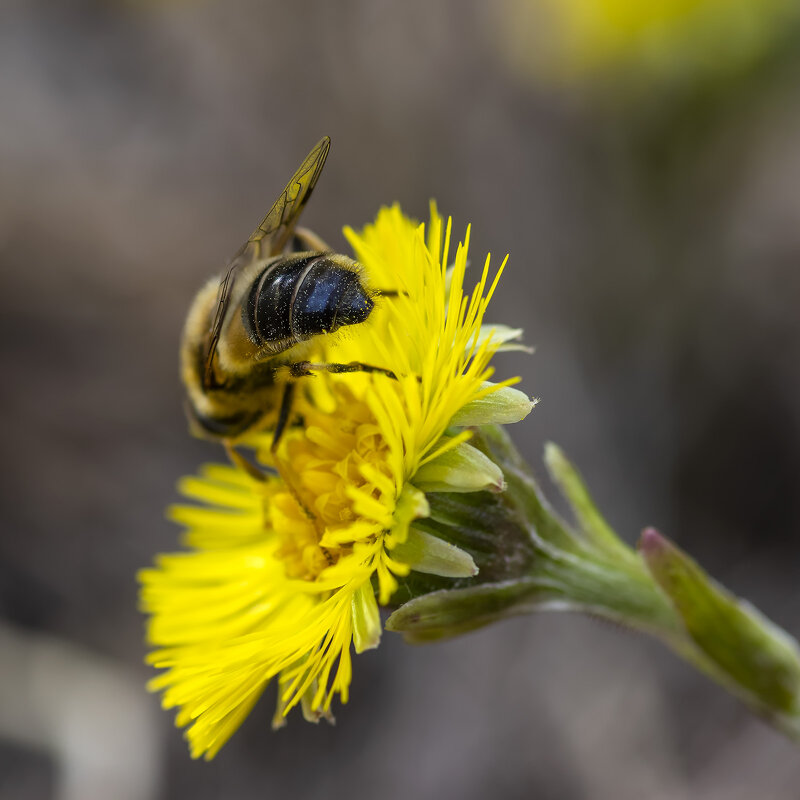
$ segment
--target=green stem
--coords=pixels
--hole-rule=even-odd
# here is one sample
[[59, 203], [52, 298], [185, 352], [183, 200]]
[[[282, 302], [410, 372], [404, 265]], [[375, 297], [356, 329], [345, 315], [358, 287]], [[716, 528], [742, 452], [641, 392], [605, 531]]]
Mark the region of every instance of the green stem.
[[[712, 580], [695, 562], [652, 528], [643, 533], [636, 552], [620, 540], [598, 512], [578, 473], [555, 445], [548, 445], [544, 457], [552, 477], [573, 510], [576, 526], [567, 525], [551, 508], [526, 465], [502, 429], [487, 426], [472, 441], [502, 468], [508, 489], [498, 498], [440, 498], [430, 495], [433, 516], [441, 512], [440, 536], [446, 531], [457, 545], [468, 548], [493, 537], [503, 542], [504, 553], [514, 553], [499, 563], [489, 561], [476, 581], [461, 588], [448, 588], [415, 597], [400, 607], [387, 621], [387, 629], [400, 631], [411, 641], [429, 641], [465, 632], [506, 617], [543, 610], [565, 610], [586, 613], [656, 637], [687, 662], [745, 702], [753, 710], [795, 741], [800, 742], [800, 648], [792, 637]], [[452, 509], [460, 502], [461, 518]]]
[[[720, 625], [715, 631], [695, 623], [698, 608], [690, 607], [679, 613], [674, 600], [665, 593], [648, 569], [644, 557], [639, 557], [637, 566], [626, 564], [622, 567], [558, 551], [546, 544], [539, 547], [539, 554], [529, 575], [530, 598], [537, 597], [528, 607], [529, 611], [551, 609], [581, 612], [654, 636], [687, 662], [745, 702], [751, 709], [800, 743], [800, 697], [797, 679], [797, 650], [765, 619], [757, 621], [746, 608], [738, 603], [724, 610], [717, 608], [711, 614]], [[712, 605], [726, 603], [724, 593], [711, 600]], [[675, 558], [686, 559], [685, 555], [674, 549]], [[652, 530], [648, 536], [659, 535]]]

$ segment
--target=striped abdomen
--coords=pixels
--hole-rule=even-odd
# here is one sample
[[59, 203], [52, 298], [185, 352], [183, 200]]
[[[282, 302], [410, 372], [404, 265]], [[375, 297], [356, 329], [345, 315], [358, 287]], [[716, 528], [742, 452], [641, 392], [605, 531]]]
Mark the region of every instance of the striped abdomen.
[[267, 266], [254, 282], [247, 298], [242, 307], [242, 321], [248, 336], [256, 345], [280, 353], [294, 344], [320, 334], [332, 332], [343, 326], [366, 321], [373, 307], [373, 302], [361, 284], [355, 263], [343, 256], [331, 254], [307, 253], [280, 259]]

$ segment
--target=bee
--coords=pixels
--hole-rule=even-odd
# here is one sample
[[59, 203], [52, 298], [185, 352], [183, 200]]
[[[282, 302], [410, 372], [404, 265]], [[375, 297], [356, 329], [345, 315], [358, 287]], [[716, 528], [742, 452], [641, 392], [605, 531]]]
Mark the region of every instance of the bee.
[[314, 189], [330, 149], [330, 139], [324, 136], [311, 151], [256, 229], [230, 260], [221, 277], [210, 280], [195, 297], [186, 320], [181, 345], [181, 372], [187, 395], [188, 415], [193, 432], [203, 437], [222, 440], [231, 453], [231, 442], [254, 428], [273, 429], [273, 451], [291, 418], [292, 396], [298, 379], [320, 372], [381, 372], [394, 377], [390, 371], [357, 362], [345, 364], [313, 364], [306, 359], [315, 341], [344, 327], [366, 322], [374, 307], [377, 293], [365, 288], [358, 263], [345, 256], [333, 253], [316, 235], [295, 226]]

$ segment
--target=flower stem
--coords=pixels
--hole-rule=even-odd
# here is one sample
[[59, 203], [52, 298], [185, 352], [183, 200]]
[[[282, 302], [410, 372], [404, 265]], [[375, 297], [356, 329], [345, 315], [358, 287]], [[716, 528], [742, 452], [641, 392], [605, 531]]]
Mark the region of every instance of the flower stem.
[[[800, 744], [800, 650], [796, 641], [753, 608], [717, 584], [687, 555], [652, 528], [644, 531], [635, 551], [618, 538], [599, 513], [577, 472], [554, 444], [546, 447], [545, 461], [552, 478], [571, 507], [576, 523], [570, 526], [555, 513], [509, 438], [500, 427], [484, 427], [471, 441], [503, 469], [507, 489], [495, 502], [502, 506], [507, 539], [509, 526], [516, 529], [529, 548], [529, 557], [509, 562], [506, 575], [496, 569], [488, 582], [437, 591], [414, 598], [399, 608], [389, 619], [386, 626], [414, 641], [427, 641], [465, 632], [505, 617], [543, 610], [562, 610], [582, 612], [657, 637], [675, 653], [746, 703], [751, 709]], [[474, 536], [485, 537], [486, 531], [475, 531]]]

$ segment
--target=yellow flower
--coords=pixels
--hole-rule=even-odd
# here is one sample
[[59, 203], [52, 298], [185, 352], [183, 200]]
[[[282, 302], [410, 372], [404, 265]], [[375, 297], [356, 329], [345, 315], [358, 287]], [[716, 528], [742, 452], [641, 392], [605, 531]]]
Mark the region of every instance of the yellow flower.
[[[193, 755], [212, 758], [240, 724], [271, 679], [280, 683], [276, 727], [291, 708], [300, 703], [307, 720], [330, 717], [334, 695], [346, 703], [352, 674], [351, 643], [357, 654], [378, 644], [381, 632], [378, 604], [387, 604], [410, 569], [453, 578], [472, 576], [478, 571], [469, 554], [413, 526], [430, 512], [425, 492], [503, 490], [502, 471], [467, 441], [471, 434], [463, 425], [521, 420], [533, 407], [528, 398], [504, 383], [492, 384], [490, 360], [497, 349], [517, 347], [518, 330], [483, 325], [484, 314], [503, 268], [491, 278], [488, 256], [477, 286], [470, 294], [463, 289], [470, 229], [449, 270], [450, 230], [432, 206], [427, 232], [394, 207], [380, 210], [377, 220], [360, 232], [345, 231], [378, 302], [370, 320], [335, 337], [321, 337], [315, 359], [339, 362], [358, 361], [388, 369], [396, 378], [374, 373], [322, 374], [304, 381], [298, 409], [304, 421], [284, 436], [274, 460], [282, 475], [261, 481], [236, 466], [212, 465], [180, 483], [183, 494], [204, 504], [171, 508], [170, 517], [185, 526], [188, 552], [158, 556], [155, 567], [140, 572], [142, 608], [149, 614], [148, 642], [156, 648], [147, 660], [164, 671], [151, 681], [151, 689], [162, 690], [164, 707], [178, 707], [177, 725], [185, 726]], [[263, 462], [270, 463], [270, 435], [260, 434], [249, 440]]]
[[497, 42], [503, 56], [523, 73], [570, 80], [601, 77], [610, 73], [631, 82], [659, 79], [696, 81], [701, 76], [724, 76], [751, 65], [768, 51], [789, 27], [797, 22], [797, 6], [789, 0], [536, 0], [507, 0], [496, 7], [499, 35]]

